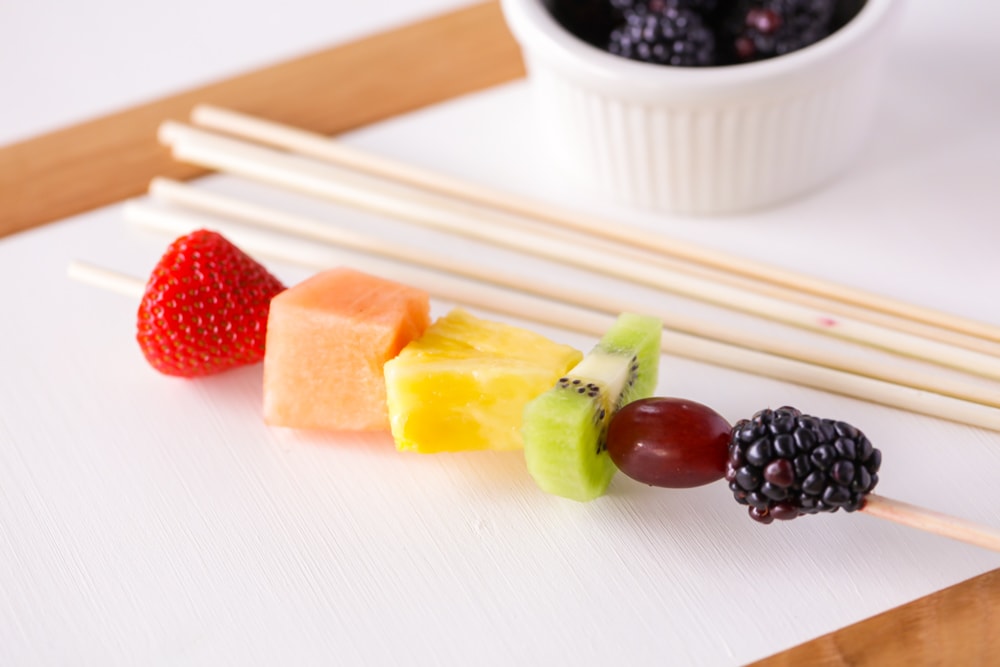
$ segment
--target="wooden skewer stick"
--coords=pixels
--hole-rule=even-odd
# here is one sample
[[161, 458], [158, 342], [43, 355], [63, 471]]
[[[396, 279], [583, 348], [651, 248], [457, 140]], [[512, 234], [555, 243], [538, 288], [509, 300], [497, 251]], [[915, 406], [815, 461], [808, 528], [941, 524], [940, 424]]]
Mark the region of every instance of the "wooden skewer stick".
[[[408, 280], [416, 279], [415, 284], [424, 279], [424, 284], [445, 292], [448, 298], [458, 301], [484, 302], [516, 316], [526, 319], [552, 319], [546, 315], [555, 312], [558, 318], [569, 318], [558, 323], [562, 327], [567, 321], [575, 323], [581, 331], [599, 337], [613, 321], [613, 317], [517, 294], [494, 287], [477, 285], [442, 276], [434, 277], [431, 272], [404, 269], [403, 273]], [[870, 493], [860, 511], [880, 518], [994, 551], [1000, 552], [1000, 530]], [[139, 279], [80, 261], [69, 264], [68, 275], [77, 280], [130, 296], [141, 296], [145, 284]], [[662, 345], [665, 353], [675, 353], [674, 345], [684, 350], [683, 336], [665, 335]], [[708, 343], [709, 349], [721, 344]]]
[[343, 170], [337, 167], [173, 123], [161, 125], [161, 139], [172, 145], [175, 157], [181, 160], [361, 208], [451, 233], [468, 236], [513, 250], [663, 290], [733, 310], [738, 310], [790, 325], [992, 379], [1000, 379], [1000, 358], [932, 341], [920, 337], [840, 317], [691, 276], [679, 275], [659, 267], [581, 244], [569, 249], [565, 243], [517, 228], [517, 223], [471, 206]]
[[[626, 300], [562, 288], [517, 271], [500, 269], [430, 252], [415, 253], [406, 245], [336, 228], [322, 221], [211, 192], [167, 179], [157, 178], [150, 184], [150, 193], [154, 198], [181, 207], [245, 222], [264, 228], [425, 267], [614, 315], [624, 310], [642, 311], [660, 317], [668, 329], [798, 360], [810, 364], [829, 367], [918, 389], [947, 395], [1000, 408], [1000, 393], [991, 386], [983, 386], [928, 372], [918, 367], [905, 367], [887, 362], [859, 361], [854, 353], [829, 350], [820, 352], [811, 347], [680, 316], [654, 304], [629, 304]], [[174, 209], [167, 209], [133, 202], [127, 207], [126, 218], [139, 222], [155, 218], [186, 214]], [[216, 221], [204, 220], [206, 226]]]
[[[667, 354], [767, 377], [959, 423], [1000, 431], [1000, 410], [993, 407], [804, 362], [694, 335], [667, 327], [663, 334], [663, 350]], [[395, 280], [420, 287], [437, 297], [564, 329], [600, 336], [619, 311], [599, 313], [590, 308], [536, 295], [524, 294], [492, 284], [414, 266], [403, 258], [388, 263], [354, 257], [348, 263]], [[126, 208], [126, 220], [165, 232], [174, 237], [202, 228], [215, 229], [252, 254], [320, 270], [345, 262], [345, 256], [327, 246], [282, 236], [213, 216], [199, 215], [182, 210], [133, 205]], [[623, 310], [630, 310], [630, 304], [623, 304]], [[636, 306], [636, 312], [650, 312]]]
[[138, 299], [142, 297], [145, 286], [143, 282], [131, 276], [91, 264], [79, 261], [73, 261], [67, 268], [67, 275], [74, 280], [113, 292]]
[[[611, 234], [596, 235], [574, 223], [579, 216], [563, 211], [551, 211], [536, 202], [530, 202], [472, 184], [462, 182], [346, 146], [311, 133], [210, 106], [201, 106], [192, 111], [192, 120], [197, 125], [325, 161], [351, 169], [513, 215], [504, 219], [506, 225], [578, 244], [595, 247], [605, 254], [613, 252], [655, 264], [671, 271], [761, 294], [810, 308], [896, 330], [944, 343], [1000, 357], [1000, 342], [933, 325], [880, 310], [874, 310], [845, 301], [804, 291], [763, 279], [697, 262], [682, 252], [683, 258], [666, 253], [677, 245], [676, 241], [637, 235], [617, 224]], [[602, 220], [600, 230], [613, 224]]]
[[1000, 552], [1000, 530], [978, 524], [914, 505], [875, 494], [869, 494], [859, 511], [869, 515], [917, 529], [991, 550]]
[[199, 105], [192, 111], [191, 120], [196, 125], [347, 167], [488, 207], [628, 245], [635, 245], [694, 264], [784, 287], [798, 293], [808, 293], [861, 308], [993, 341], [1000, 341], [1000, 327], [918, 306], [757, 262], [658, 234], [637, 239], [626, 229], [609, 221], [450, 177], [357, 149], [318, 134], [211, 105]]

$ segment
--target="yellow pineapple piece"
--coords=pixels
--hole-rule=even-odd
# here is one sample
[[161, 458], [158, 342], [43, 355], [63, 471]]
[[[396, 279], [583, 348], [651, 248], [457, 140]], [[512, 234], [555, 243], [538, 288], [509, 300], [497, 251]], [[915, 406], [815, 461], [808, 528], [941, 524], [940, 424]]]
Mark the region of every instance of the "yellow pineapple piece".
[[553, 342], [541, 335], [512, 325], [480, 319], [457, 307], [432, 324], [421, 337], [411, 342], [384, 366], [390, 426], [398, 449], [425, 453], [485, 449], [508, 450], [522, 448], [521, 424], [524, 407], [529, 401], [549, 389], [570, 369], [582, 359], [582, 353], [569, 346]]

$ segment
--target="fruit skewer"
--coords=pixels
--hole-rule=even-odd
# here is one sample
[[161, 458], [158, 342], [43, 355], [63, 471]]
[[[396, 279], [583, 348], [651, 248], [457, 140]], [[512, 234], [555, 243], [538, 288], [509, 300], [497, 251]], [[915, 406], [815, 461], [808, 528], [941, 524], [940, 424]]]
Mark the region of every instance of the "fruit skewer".
[[[442, 296], [460, 290], [453, 300], [469, 303], [505, 304], [512, 292], [494, 289], [499, 286], [545, 298], [526, 318], [579, 329], [600, 311], [605, 314], [600, 326], [583, 326], [584, 333], [599, 334], [613, 315], [621, 311], [650, 312], [664, 320], [668, 353], [775, 378], [967, 424], [1000, 430], [1000, 414], [995, 392], [964, 382], [933, 375], [922, 376], [918, 368], [897, 368], [887, 363], [859, 363], [852, 355], [824, 353], [759, 336], [678, 317], [675, 313], [650, 311], [650, 307], [564, 289], [542, 281], [532, 281], [514, 272], [491, 269], [425, 253], [416, 254], [406, 247], [337, 230], [321, 222], [213, 194], [159, 178], [150, 186], [153, 194], [183, 208], [151, 206], [133, 202], [126, 209], [127, 220], [178, 236], [200, 227], [219, 229], [255, 255], [296, 263], [319, 270], [340, 260], [330, 247], [339, 246], [387, 256], [396, 262], [421, 263], [435, 270], [410, 272], [399, 280], [424, 286], [428, 291]], [[232, 222], [219, 214], [278, 229], [287, 229], [307, 238], [323, 240], [326, 244], [302, 243]], [[505, 306], [507, 314], [524, 317], [525, 307]], [[213, 212], [212, 217], [188, 211], [188, 206]], [[480, 296], [485, 288], [495, 295], [487, 299]], [[461, 277], [452, 279], [442, 275], [441, 270]], [[394, 263], [389, 272], [403, 271]], [[568, 311], [559, 309], [564, 305], [576, 306]]]
[[[942, 536], [1000, 552], [1000, 532], [992, 528], [938, 513], [927, 509], [868, 493], [876, 480], [870, 480], [868, 487], [862, 490], [864, 494], [853, 501], [857, 505], [850, 508], [880, 518]], [[69, 275], [75, 279], [132, 296], [142, 296], [145, 303], [149, 295], [148, 288], [138, 279], [77, 261], [69, 266]], [[748, 495], [736, 485], [737, 476], [731, 455], [729, 468], [724, 472], [732, 487], [737, 493], [737, 499], [742, 501]], [[737, 434], [743, 430], [747, 421], [742, 421], [732, 428], [732, 442], [737, 443]], [[202, 293], [199, 298], [208, 299], [214, 296], [223, 302], [231, 295], [223, 294]], [[614, 452], [616, 438], [610, 430], [608, 436], [608, 450]], [[621, 422], [622, 409], [612, 422], [611, 429]], [[689, 438], [685, 446], [697, 445], [697, 438]], [[867, 464], [872, 471], [877, 472], [878, 461]], [[627, 465], [622, 465], [623, 470], [640, 479]], [[780, 508], [770, 510], [776, 517], [782, 518]], [[221, 282], [217, 284], [219, 290], [230, 290]], [[873, 461], [870, 447], [865, 461]], [[860, 441], [863, 437], [855, 434], [855, 440]], [[631, 438], [630, 443], [638, 442], [638, 438]], [[660, 486], [673, 486], [668, 482]], [[679, 486], [692, 486], [686, 483]], [[862, 460], [859, 454], [859, 465]]]
[[[851, 317], [929, 337], [948, 331], [962, 333], [958, 336], [942, 336], [935, 339], [992, 353], [996, 353], [997, 347], [979, 344], [987, 341], [1000, 342], [1000, 327], [890, 298], [712, 249], [662, 234], [638, 236], [627, 227], [578, 211], [573, 211], [410, 165], [349, 146], [325, 136], [257, 117], [210, 105], [198, 105], [190, 115], [194, 125], [399, 183], [532, 221], [535, 228], [561, 229], [625, 246], [662, 259], [675, 258], [672, 268], [717, 280], [740, 278], [739, 284], [773, 285], [782, 291], [770, 293], [814, 307], [835, 310]], [[183, 125], [165, 125], [165, 135], [183, 130]]]

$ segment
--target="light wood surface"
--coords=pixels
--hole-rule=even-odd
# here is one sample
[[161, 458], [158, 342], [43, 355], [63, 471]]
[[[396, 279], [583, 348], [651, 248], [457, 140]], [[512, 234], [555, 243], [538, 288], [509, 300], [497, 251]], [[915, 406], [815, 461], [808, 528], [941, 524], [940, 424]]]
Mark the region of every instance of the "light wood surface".
[[[156, 129], [165, 119], [185, 120], [194, 106], [203, 102], [221, 105], [324, 134], [335, 134], [459, 95], [515, 79], [525, 73], [517, 48], [506, 29], [496, 2], [488, 2], [181, 94], [9, 146], [0, 147], [0, 237], [143, 193], [154, 176], [189, 179], [203, 172], [174, 161], [156, 139]], [[756, 663], [760, 667], [795, 665], [987, 665], [1000, 653], [1000, 570], [996, 570]], [[353, 76], [363, 69], [365, 77]]]
[[5, 147], [0, 147], [0, 237], [143, 193], [152, 177], [159, 175], [186, 180], [204, 171], [175, 161], [156, 139], [156, 128], [167, 118], [186, 120], [195, 104], [212, 102], [326, 134], [334, 134], [523, 76], [523, 67], [515, 42], [507, 31], [496, 3], [485, 3], [260, 70]]
[[752, 667], [799, 667], [806, 666], [839, 667], [882, 667], [900, 665], [911, 667], [923, 665], [951, 665], [976, 666], [995, 665], [1000, 652], [1000, 614], [997, 610], [997, 602], [1000, 598], [1000, 570], [995, 570], [930, 596], [915, 601], [756, 663]]

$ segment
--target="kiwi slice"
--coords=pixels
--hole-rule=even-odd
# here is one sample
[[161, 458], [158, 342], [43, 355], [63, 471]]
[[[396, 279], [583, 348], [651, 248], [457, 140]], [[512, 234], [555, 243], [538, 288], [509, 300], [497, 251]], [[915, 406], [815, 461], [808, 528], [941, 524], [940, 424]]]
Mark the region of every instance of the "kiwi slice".
[[659, 318], [624, 312], [585, 358], [552, 388], [531, 401], [525, 407], [522, 430], [527, 468], [539, 487], [548, 493], [580, 501], [587, 501], [603, 495], [616, 469], [606, 450], [606, 431], [612, 415], [621, 407], [635, 400], [651, 396], [657, 385], [662, 324]]

